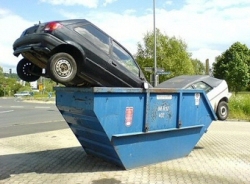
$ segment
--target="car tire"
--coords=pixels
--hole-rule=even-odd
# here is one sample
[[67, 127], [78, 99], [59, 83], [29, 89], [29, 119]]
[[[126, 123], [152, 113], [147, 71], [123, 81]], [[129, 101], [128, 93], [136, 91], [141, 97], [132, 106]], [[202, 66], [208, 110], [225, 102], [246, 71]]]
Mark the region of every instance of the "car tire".
[[224, 101], [220, 101], [222, 102], [219, 102], [216, 113], [218, 118], [218, 119], [223, 121], [227, 119], [229, 111], [228, 104], [228, 103]]
[[70, 55], [66, 53], [56, 53], [50, 58], [47, 66], [47, 70], [49, 71], [50, 78], [55, 81], [64, 84], [70, 83], [75, 79], [77, 72], [77, 65], [75, 59]]
[[[18, 62], [17, 67], [16, 66], [17, 73], [20, 79], [27, 82], [32, 82], [38, 80], [40, 77], [41, 72], [42, 74], [42, 69], [37, 66], [31, 62], [27, 59], [24, 58], [22, 59]], [[34, 75], [35, 72], [38, 75]]]

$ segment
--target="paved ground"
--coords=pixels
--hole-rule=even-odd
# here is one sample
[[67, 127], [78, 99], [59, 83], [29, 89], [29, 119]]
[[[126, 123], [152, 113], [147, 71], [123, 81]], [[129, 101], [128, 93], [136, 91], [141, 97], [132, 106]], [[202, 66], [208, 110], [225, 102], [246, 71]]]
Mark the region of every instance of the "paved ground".
[[89, 156], [87, 156], [69, 129], [65, 129], [61, 130], [0, 139], [0, 184], [33, 183], [37, 184], [42, 183], [78, 184], [82, 183], [99, 184], [138, 184], [187, 183], [243, 183], [250, 184], [250, 122], [214, 122], [209, 129], [208, 133], [204, 135], [195, 148], [188, 157], [153, 165], [126, 171], [121, 169], [102, 160]]

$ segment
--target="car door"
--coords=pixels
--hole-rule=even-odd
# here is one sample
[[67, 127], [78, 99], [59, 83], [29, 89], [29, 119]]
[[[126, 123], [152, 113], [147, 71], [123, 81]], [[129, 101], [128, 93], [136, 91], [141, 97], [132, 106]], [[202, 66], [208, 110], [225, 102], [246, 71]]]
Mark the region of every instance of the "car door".
[[211, 86], [206, 83], [202, 81], [198, 81], [200, 82], [196, 82], [191, 85], [187, 87], [187, 89], [191, 89], [191, 87], [194, 89], [199, 89], [204, 90], [208, 98], [208, 99], [210, 102], [213, 108], [214, 108], [215, 102], [211, 99], [213, 99], [214, 95], [215, 94], [211, 93], [213, 89]]
[[83, 37], [80, 42], [80, 44], [85, 52], [86, 57], [86, 61], [84, 61], [82, 68], [82, 75], [86, 75], [93, 80], [98, 84], [101, 86], [113, 86], [112, 82], [114, 82], [114, 78], [111, 72], [110, 71], [110, 63], [111, 65], [110, 56], [110, 37], [107, 35], [102, 31], [93, 25], [91, 24], [85, 24], [81, 25], [78, 25], [73, 29]]
[[142, 83], [143, 83], [142, 79], [140, 77], [140, 69], [134, 59], [128, 51], [122, 47], [119, 43], [114, 40], [112, 40], [111, 54], [111, 62], [113, 66], [113, 72], [118, 78], [129, 86], [138, 87], [142, 87]]

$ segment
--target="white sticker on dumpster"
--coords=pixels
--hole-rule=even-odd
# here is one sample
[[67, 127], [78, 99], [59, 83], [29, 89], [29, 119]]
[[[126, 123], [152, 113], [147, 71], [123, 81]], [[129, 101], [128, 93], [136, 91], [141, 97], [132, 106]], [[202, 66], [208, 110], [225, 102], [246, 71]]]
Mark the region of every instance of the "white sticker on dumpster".
[[172, 95], [157, 95], [156, 98], [158, 100], [171, 100], [172, 99]]
[[126, 107], [125, 118], [125, 125], [128, 127], [132, 125], [133, 119], [133, 107]]

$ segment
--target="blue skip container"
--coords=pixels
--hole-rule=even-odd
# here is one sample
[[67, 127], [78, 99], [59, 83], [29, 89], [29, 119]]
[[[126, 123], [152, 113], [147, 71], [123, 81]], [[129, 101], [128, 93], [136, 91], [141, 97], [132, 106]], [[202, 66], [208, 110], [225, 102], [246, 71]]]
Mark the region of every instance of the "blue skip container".
[[190, 153], [202, 136], [207, 130], [212, 121], [217, 119], [215, 114], [205, 93], [200, 90], [181, 90], [179, 91], [167, 89], [150, 89], [146, 90], [139, 88], [108, 88], [104, 87], [84, 88], [68, 88], [61, 87], [55, 88], [56, 92], [56, 103], [57, 107], [80, 143], [87, 154], [93, 155], [101, 158], [127, 169], [138, 167], [161, 162], [186, 156]]

